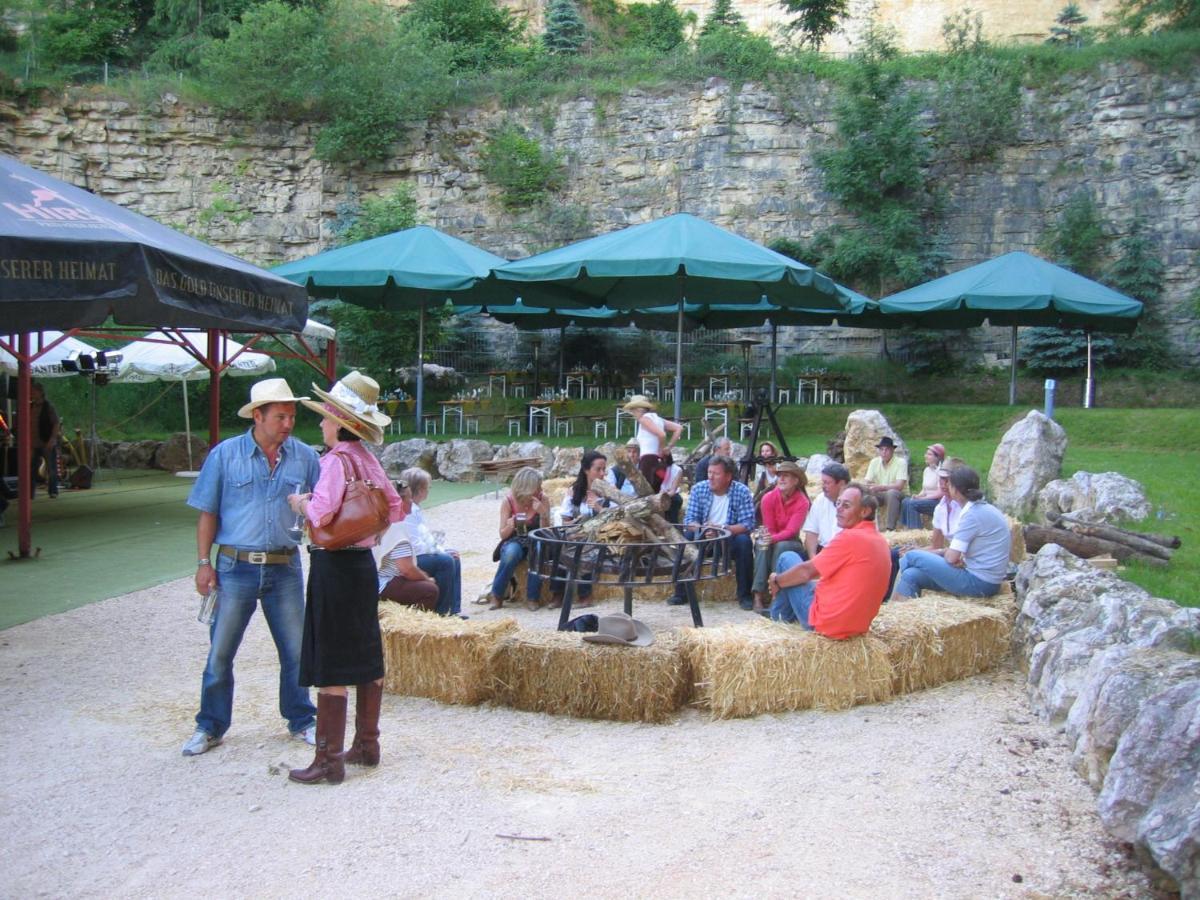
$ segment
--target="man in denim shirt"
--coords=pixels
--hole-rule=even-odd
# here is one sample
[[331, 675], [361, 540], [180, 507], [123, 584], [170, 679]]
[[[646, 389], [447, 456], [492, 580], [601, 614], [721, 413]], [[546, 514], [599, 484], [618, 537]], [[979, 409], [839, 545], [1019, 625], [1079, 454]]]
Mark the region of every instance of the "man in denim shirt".
[[[704, 533], [704, 526], [711, 525], [726, 528], [731, 532], [729, 543], [734, 564], [739, 604], [746, 610], [752, 610], [753, 547], [750, 533], [754, 526], [755, 513], [752, 494], [746, 485], [733, 479], [737, 466], [729, 456], [713, 455], [707, 469], [708, 479], [695, 484], [690, 492], [684, 519], [684, 532], [689, 538]], [[673, 605], [687, 603], [686, 599], [678, 592], [669, 602]]]
[[[287, 533], [295, 518], [288, 505], [287, 496], [311, 490], [319, 475], [317, 452], [291, 436], [294, 425], [297, 399], [283, 379], [271, 379], [252, 385], [250, 402], [239, 410], [239, 416], [253, 419], [254, 426], [243, 435], [225, 440], [212, 449], [186, 502], [200, 511], [197, 533], [198, 566], [194, 584], [200, 594], [219, 589], [217, 612], [210, 629], [210, 649], [202, 681], [201, 702], [194, 733], [181, 750], [185, 756], [200, 755], [220, 743], [231, 722], [234, 687], [233, 662], [245, 630], [260, 599], [280, 660], [279, 708], [293, 737], [314, 743], [314, 708], [307, 689], [299, 685], [298, 670], [305, 603], [298, 540]], [[209, 559], [214, 543], [221, 545], [215, 562]]]

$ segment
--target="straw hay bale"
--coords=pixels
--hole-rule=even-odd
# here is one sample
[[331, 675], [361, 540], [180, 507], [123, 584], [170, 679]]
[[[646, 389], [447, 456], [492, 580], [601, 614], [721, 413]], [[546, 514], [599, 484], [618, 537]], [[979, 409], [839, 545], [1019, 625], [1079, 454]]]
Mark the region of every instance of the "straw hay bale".
[[1020, 563], [1024, 561], [1026, 557], [1026, 544], [1023, 529], [1023, 523], [1007, 515], [1005, 517], [1009, 525], [1011, 539], [1010, 556], [1010, 561], [1014, 563]]
[[929, 547], [933, 531], [922, 529], [907, 529], [899, 528], [892, 531], [884, 532], [884, 536], [889, 546], [894, 547], [910, 548], [914, 547], [924, 549]]
[[793, 625], [759, 621], [744, 624], [688, 630], [680, 635], [693, 675], [693, 702], [710, 709], [714, 719], [754, 716], [760, 714], [812, 708], [835, 710], [891, 698], [893, 677], [886, 647], [869, 634], [838, 642]]
[[384, 688], [393, 693], [431, 698], [447, 703], [473, 705], [490, 698], [492, 686], [490, 655], [500, 638], [518, 629], [517, 623], [510, 618], [486, 622], [467, 621], [456, 617], [442, 617], [430, 612], [381, 601], [378, 608], [385, 660]]
[[871, 632], [885, 647], [893, 668], [893, 690], [898, 694], [924, 689], [980, 673], [994, 667], [1008, 655], [1012, 619], [1003, 611], [947, 594], [925, 592], [918, 598], [901, 603], [886, 603], [872, 624]]
[[683, 705], [688, 689], [686, 662], [673, 633], [657, 635], [654, 643], [644, 647], [605, 646], [584, 642], [580, 634], [564, 632], [518, 631], [499, 640], [492, 655], [495, 700], [518, 709], [586, 718], [652, 722], [664, 722]]
[[575, 477], [561, 478], [544, 479], [542, 483], [543, 492], [552, 508], [560, 506], [574, 483]]

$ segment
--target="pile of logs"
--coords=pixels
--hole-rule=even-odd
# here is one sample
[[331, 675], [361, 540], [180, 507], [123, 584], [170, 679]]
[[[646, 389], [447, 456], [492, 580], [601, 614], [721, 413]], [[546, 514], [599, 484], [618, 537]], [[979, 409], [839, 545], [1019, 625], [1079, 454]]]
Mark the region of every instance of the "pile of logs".
[[1151, 566], [1167, 566], [1175, 549], [1180, 547], [1181, 541], [1178, 536], [1135, 532], [1109, 525], [1089, 523], [1066, 514], [1049, 513], [1050, 527], [1029, 525], [1023, 528], [1027, 551], [1034, 553], [1045, 544], [1056, 543], [1075, 555], [1085, 559], [1109, 556], [1119, 561], [1135, 560]]

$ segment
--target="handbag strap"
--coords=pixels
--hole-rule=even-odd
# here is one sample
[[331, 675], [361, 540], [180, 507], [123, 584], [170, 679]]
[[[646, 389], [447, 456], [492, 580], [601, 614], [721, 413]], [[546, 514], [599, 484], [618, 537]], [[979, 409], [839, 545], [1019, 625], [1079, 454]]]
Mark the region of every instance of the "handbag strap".
[[341, 462], [346, 478], [347, 486], [357, 480], [362, 481], [369, 486], [374, 486], [369, 479], [363, 479], [358, 469], [357, 462], [347, 454], [331, 451]]

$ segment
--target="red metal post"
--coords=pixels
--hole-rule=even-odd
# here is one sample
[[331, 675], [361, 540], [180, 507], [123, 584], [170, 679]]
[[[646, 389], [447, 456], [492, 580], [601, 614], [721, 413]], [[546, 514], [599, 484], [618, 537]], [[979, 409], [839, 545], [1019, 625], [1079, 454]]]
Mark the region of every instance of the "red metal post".
[[220, 352], [220, 332], [216, 329], [208, 329], [208, 365], [210, 372], [209, 447], [214, 447], [220, 440], [220, 391], [221, 381], [220, 376], [222, 362], [219, 358]]
[[31, 334], [24, 333], [18, 336], [18, 385], [16, 415], [20, 427], [17, 436], [18, 500], [18, 549], [20, 558], [30, 558], [32, 550], [32, 492], [33, 488], [32, 465], [32, 434], [38, 423], [31, 421]]

